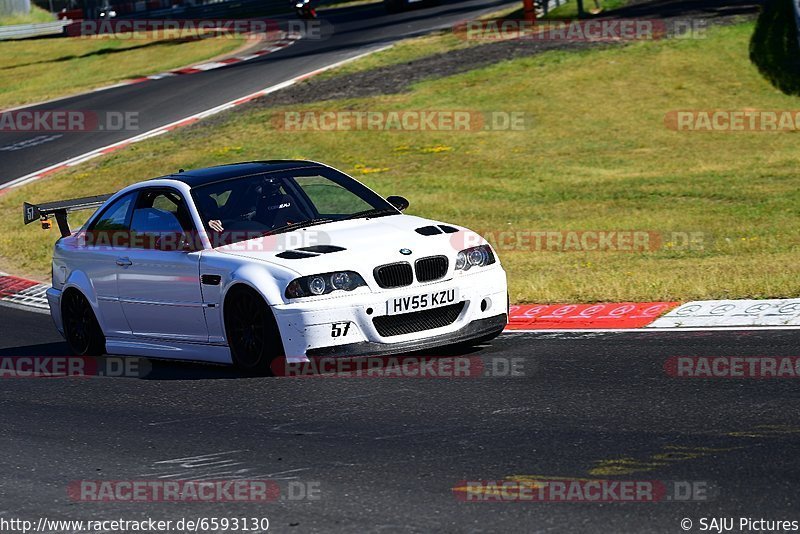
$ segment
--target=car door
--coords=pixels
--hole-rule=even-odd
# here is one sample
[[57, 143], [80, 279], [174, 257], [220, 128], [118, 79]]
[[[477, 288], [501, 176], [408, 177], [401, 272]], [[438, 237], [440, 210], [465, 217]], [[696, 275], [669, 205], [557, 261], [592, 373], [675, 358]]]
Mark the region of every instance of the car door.
[[92, 284], [99, 308], [99, 320], [106, 336], [112, 337], [127, 336], [131, 334], [130, 328], [120, 305], [118, 296], [117, 277], [118, 266], [117, 259], [128, 254], [128, 242], [127, 238], [130, 220], [137, 194], [133, 192], [119, 198], [106, 207], [102, 211], [82, 235], [80, 254], [75, 254], [78, 261], [72, 268], [84, 272]]
[[196, 234], [184, 198], [179, 191], [167, 188], [141, 190], [131, 217], [129, 255], [118, 258], [120, 265], [117, 277], [121, 305], [134, 337], [156, 338], [195, 342], [208, 342], [208, 334], [200, 285], [199, 266], [200, 252], [183, 246]]

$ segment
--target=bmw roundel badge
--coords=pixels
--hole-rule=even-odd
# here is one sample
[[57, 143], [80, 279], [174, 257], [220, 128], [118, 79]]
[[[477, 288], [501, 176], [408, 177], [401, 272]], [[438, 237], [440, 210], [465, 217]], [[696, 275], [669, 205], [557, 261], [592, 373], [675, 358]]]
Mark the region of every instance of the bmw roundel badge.
[[411, 255], [412, 253], [412, 251], [411, 250], [406, 248], [401, 248], [399, 252], [404, 255]]

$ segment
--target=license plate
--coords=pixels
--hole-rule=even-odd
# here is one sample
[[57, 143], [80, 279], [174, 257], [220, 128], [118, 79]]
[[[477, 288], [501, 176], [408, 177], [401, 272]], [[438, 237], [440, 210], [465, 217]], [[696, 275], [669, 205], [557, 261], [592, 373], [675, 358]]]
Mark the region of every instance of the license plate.
[[397, 297], [387, 301], [387, 315], [392, 315], [424, 310], [443, 306], [454, 303], [458, 301], [458, 289], [455, 288], [440, 290], [418, 295]]

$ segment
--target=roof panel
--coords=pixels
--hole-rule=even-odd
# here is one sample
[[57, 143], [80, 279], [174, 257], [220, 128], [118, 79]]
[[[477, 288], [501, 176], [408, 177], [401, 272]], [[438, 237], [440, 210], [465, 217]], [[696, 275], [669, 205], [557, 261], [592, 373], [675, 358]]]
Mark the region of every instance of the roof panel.
[[280, 171], [299, 168], [322, 166], [318, 163], [304, 160], [271, 160], [267, 161], [243, 162], [185, 171], [161, 177], [156, 179], [171, 179], [183, 182], [193, 188], [222, 180], [262, 173]]

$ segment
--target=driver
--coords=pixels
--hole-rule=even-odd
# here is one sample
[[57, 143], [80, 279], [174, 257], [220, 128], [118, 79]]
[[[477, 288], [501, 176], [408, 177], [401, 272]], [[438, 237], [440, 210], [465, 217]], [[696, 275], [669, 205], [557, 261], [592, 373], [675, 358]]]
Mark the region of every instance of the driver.
[[257, 198], [257, 202], [253, 219], [271, 228], [285, 224], [291, 224], [296, 210], [292, 209], [292, 198], [283, 192], [281, 183], [278, 179], [272, 178], [264, 178], [262, 182], [256, 188]]

